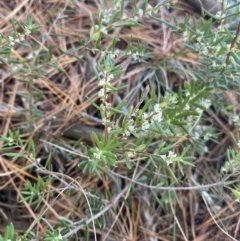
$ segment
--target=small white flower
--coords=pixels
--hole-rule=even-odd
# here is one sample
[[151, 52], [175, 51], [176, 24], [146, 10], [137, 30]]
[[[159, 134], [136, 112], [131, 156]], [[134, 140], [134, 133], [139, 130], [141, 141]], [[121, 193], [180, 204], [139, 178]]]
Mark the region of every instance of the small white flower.
[[97, 159], [101, 159], [99, 158], [101, 157], [99, 153], [94, 153], [94, 157]]
[[29, 31], [28, 29], [25, 33], [26, 35], [30, 35], [31, 33], [30, 29]]
[[183, 38], [186, 43], [188, 40], [188, 33], [189, 32], [185, 31], [183, 33]]
[[217, 65], [216, 61], [213, 61], [212, 63], [212, 67], [215, 68], [217, 67]]
[[155, 112], [157, 112], [161, 111], [160, 106], [161, 105], [156, 103], [154, 106], [154, 107]]
[[104, 84], [106, 83], [105, 79], [101, 79], [98, 84], [100, 86], [106, 85]]
[[58, 240], [62, 240], [62, 238], [63, 238], [61, 234], [58, 235]]
[[102, 124], [105, 125], [106, 125], [107, 121], [107, 120], [104, 116], [102, 119]]
[[168, 10], [171, 6], [171, 4], [170, 3], [166, 3], [165, 5], [167, 9], [168, 7]]
[[223, 19], [224, 18], [226, 17], [226, 14], [222, 14], [222, 21]]
[[98, 159], [100, 159], [101, 156], [100, 153], [94, 153], [94, 157]]
[[19, 35], [20, 41], [24, 41], [25, 40], [25, 36], [22, 34]]
[[223, 166], [221, 168], [221, 173], [223, 173], [227, 172], [226, 168]]
[[14, 41], [14, 38], [11, 36], [8, 37], [9, 41]]
[[129, 157], [129, 158], [134, 157], [134, 152], [127, 152], [127, 153]]
[[164, 161], [166, 159], [166, 155], [164, 154], [165, 155], [160, 155], [160, 156]]
[[168, 165], [172, 164], [172, 160], [168, 158], [165, 160], [167, 165]]
[[41, 158], [37, 158], [36, 160], [39, 164], [41, 162]]
[[158, 113], [154, 115], [152, 119], [158, 122], [161, 122], [163, 120], [162, 116], [162, 112], [161, 111], [159, 112]]
[[114, 59], [115, 57], [115, 53], [110, 53], [109, 55], [111, 59]]
[[128, 17], [125, 12], [123, 12], [122, 17], [121, 19], [124, 20], [128, 18]]
[[96, 147], [96, 151], [98, 151], [93, 154], [96, 159], [100, 159], [102, 154], [102, 151], [97, 148]]
[[131, 18], [131, 19], [135, 21], [136, 21], [140, 18], [136, 15]]
[[150, 125], [148, 121], [145, 121], [142, 125], [142, 130], [146, 130], [150, 128]]
[[164, 155], [160, 155], [165, 161], [167, 165], [171, 164], [173, 162], [172, 158], [176, 157], [176, 155], [173, 151], [169, 151], [168, 154], [168, 156]]
[[233, 118], [233, 122], [235, 122], [235, 123], [239, 121], [239, 116], [238, 115], [234, 115]]
[[128, 128], [130, 132], [133, 132], [134, 130], [134, 126], [132, 125], [131, 124]]
[[235, 81], [235, 78], [233, 74], [232, 74], [228, 77], [232, 80]]
[[200, 115], [203, 111], [203, 110], [199, 108], [196, 108], [196, 110]]
[[218, 29], [219, 31], [217, 32], [225, 32], [225, 31], [224, 27], [225, 29], [224, 25], [220, 25], [219, 27], [218, 25]]
[[146, 10], [149, 11], [150, 15], [151, 14], [153, 7], [149, 4], [147, 4]]
[[211, 106], [211, 100], [209, 99], [205, 99], [204, 101], [203, 99], [201, 103], [202, 105], [203, 106], [207, 109]]
[[126, 130], [124, 134], [126, 136], [130, 136], [131, 133], [127, 130]]
[[190, 110], [190, 107], [188, 103], [184, 108], [184, 110]]
[[200, 54], [207, 56], [209, 53], [208, 48], [204, 48], [201, 52]]
[[104, 23], [108, 23], [109, 21], [109, 16], [104, 16], [102, 19], [102, 20]]
[[103, 88], [99, 90], [98, 95], [101, 99], [102, 98], [104, 97], [104, 89]]
[[176, 155], [173, 151], [169, 151], [168, 153], [168, 157], [176, 157]]
[[143, 15], [143, 10], [140, 8], [138, 11], [138, 12], [140, 19]]
[[27, 27], [24, 28], [25, 32], [25, 35], [27, 35], [31, 34], [31, 30]]
[[222, 11], [218, 11], [215, 16], [216, 16], [217, 19], [222, 19], [220, 18], [224, 17], [224, 15]]
[[207, 146], [204, 146], [204, 152], [206, 153], [210, 152], [209, 151]]
[[113, 78], [114, 80], [114, 75], [112, 74], [111, 73], [108, 77], [108, 81], [112, 80]]
[[10, 36], [8, 37], [9, 45], [11, 46], [15, 45], [15, 41], [14, 37]]
[[199, 42], [203, 41], [202, 40], [202, 36], [199, 36], [199, 38], [198, 36], [196, 40]]
[[143, 118], [146, 120], [149, 116], [149, 114], [145, 112], [144, 114], [143, 112]]
[[137, 52], [133, 53], [132, 56], [134, 60], [137, 60], [139, 56], [138, 50]]
[[239, 149], [240, 147], [240, 139], [237, 144], [238, 146]]
[[194, 138], [196, 139], [199, 139], [200, 137], [200, 136], [199, 132], [195, 131], [194, 136], [195, 134]]

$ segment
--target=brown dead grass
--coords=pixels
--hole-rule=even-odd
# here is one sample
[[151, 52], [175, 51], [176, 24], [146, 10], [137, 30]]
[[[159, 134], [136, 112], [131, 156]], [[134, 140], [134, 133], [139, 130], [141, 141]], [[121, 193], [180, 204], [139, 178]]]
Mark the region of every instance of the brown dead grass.
[[[21, 169], [31, 163], [28, 158], [11, 159], [0, 155], [0, 232], [11, 220], [19, 233], [24, 233], [35, 220], [37, 224], [33, 228], [40, 236], [44, 234], [47, 228], [46, 223], [38, 221], [38, 217], [44, 210], [48, 209], [44, 216], [49, 223], [54, 224], [59, 220], [59, 216], [67, 217], [74, 222], [90, 217], [87, 208], [86, 201], [81, 188], [93, 194], [96, 189], [98, 194], [105, 195], [109, 190], [112, 195], [117, 194], [117, 189], [113, 181], [104, 175], [102, 182], [95, 176], [84, 173], [76, 167], [83, 160], [81, 156], [73, 155], [71, 159], [64, 156], [67, 152], [57, 153], [46, 142], [67, 146], [68, 142], [80, 138], [84, 138], [80, 145], [91, 144], [90, 132], [94, 129], [100, 135], [102, 131], [101, 120], [86, 98], [87, 95], [97, 102], [98, 85], [93, 72], [93, 65], [102, 58], [98, 52], [94, 54], [89, 51], [78, 50], [68, 54], [61, 54], [58, 48], [66, 51], [70, 48], [79, 47], [78, 36], [84, 39], [89, 38], [89, 32], [91, 25], [89, 15], [90, 11], [96, 18], [98, 9], [95, 4], [77, 1], [76, 6], [73, 1], [55, 0], [13, 0], [0, 2], [1, 30], [4, 34], [8, 34], [12, 31], [9, 19], [14, 18], [24, 22], [27, 14], [34, 13], [36, 24], [41, 25], [41, 31], [28, 37], [27, 41], [35, 44], [37, 49], [32, 49], [15, 46], [11, 54], [18, 59], [24, 57], [29, 59], [29, 69], [33, 66], [33, 51], [37, 54], [43, 53], [46, 46], [53, 46], [53, 62], [57, 63], [59, 69], [54, 68], [51, 64], [42, 64], [28, 76], [21, 74], [11, 75], [7, 64], [0, 64], [0, 134], [6, 136], [9, 130], [16, 130], [21, 127], [34, 125], [33, 130], [23, 132], [22, 137], [26, 144], [31, 137], [36, 144], [38, 156], [44, 161], [51, 155], [48, 172], [41, 175], [50, 176], [51, 167], [65, 175], [61, 177], [69, 185], [75, 183], [81, 187], [78, 191], [60, 190], [67, 186], [55, 178], [48, 188], [49, 194], [45, 195], [44, 203], [38, 210], [34, 212], [34, 202], [30, 207], [26, 202], [18, 203], [22, 196], [21, 192], [26, 180], [35, 181], [38, 174], [35, 169]], [[161, 205], [154, 199], [150, 190], [136, 186], [134, 191], [126, 197], [126, 201], [119, 200], [118, 204], [108, 213], [104, 230], [97, 229], [98, 240], [126, 240], [130, 241], [145, 240], [160, 240], [164, 241], [173, 240], [173, 234], [179, 240], [192, 240], [196, 241], [209, 240], [230, 240], [218, 227], [209, 213], [200, 194], [196, 191], [177, 191], [178, 203], [165, 203]], [[163, 83], [172, 89], [191, 79], [190, 74], [178, 75], [172, 69], [184, 70], [184, 74], [200, 67], [195, 54], [187, 53], [160, 67], [164, 61], [182, 48], [184, 41], [166, 26], [148, 19], [142, 19], [142, 23], [146, 26], [144, 32], [141, 28], [115, 29], [112, 34], [118, 36], [121, 40], [119, 48], [124, 49], [130, 34], [136, 45], [139, 39], [147, 42], [150, 50], [154, 52], [154, 57], [148, 60], [148, 64], [135, 63], [129, 58], [119, 59], [115, 62], [121, 62], [126, 72], [122, 77], [115, 80], [114, 85], [128, 84], [127, 88], [118, 95], [112, 97], [113, 105], [126, 98], [134, 106], [138, 101], [145, 85], [152, 87], [156, 85], [152, 70], [154, 66]], [[213, 143], [209, 144], [209, 154], [196, 160], [196, 169], [187, 170], [186, 182], [190, 185], [194, 185], [191, 179], [194, 172], [199, 182], [212, 183], [219, 180], [219, 171], [226, 158], [226, 149], [230, 144], [229, 128], [223, 118], [213, 113], [211, 117], [214, 126], [223, 132], [218, 144]], [[220, 208], [213, 214], [219, 226], [240, 241], [239, 221], [240, 207], [228, 192], [224, 192], [220, 197], [212, 196], [213, 204], [211, 208], [212, 213], [215, 206]], [[184, 11], [175, 11], [169, 14], [165, 8], [159, 13], [160, 17], [171, 23], [173, 14], [181, 21], [185, 12], [199, 16], [186, 6]], [[31, 96], [31, 102], [42, 112], [42, 116], [34, 116], [35, 111], [23, 96]], [[30, 79], [41, 68], [46, 72], [40, 77], [32, 78], [34, 90], [29, 83]], [[68, 18], [57, 21], [59, 9], [65, 9]], [[234, 96], [226, 93], [225, 100], [239, 103]], [[121, 168], [117, 172], [127, 176], [128, 170]], [[170, 193], [156, 192], [159, 198]], [[221, 193], [221, 188], [215, 187], [216, 193]], [[46, 39], [43, 45], [41, 38], [44, 34]], [[124, 187], [127, 182], [123, 180], [120, 184]], [[110, 42], [106, 40], [103, 45], [108, 46]], [[41, 98], [36, 89], [42, 92]], [[49, 195], [54, 191], [54, 196]], [[103, 205], [107, 202], [95, 205]], [[82, 232], [77, 233], [81, 236]]]

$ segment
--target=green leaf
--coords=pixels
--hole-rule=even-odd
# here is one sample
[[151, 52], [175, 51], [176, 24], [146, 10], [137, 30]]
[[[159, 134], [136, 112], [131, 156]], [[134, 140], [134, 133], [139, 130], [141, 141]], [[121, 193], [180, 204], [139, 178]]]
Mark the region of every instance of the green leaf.
[[121, 128], [122, 129], [112, 130], [108, 133], [113, 134], [123, 134], [124, 132], [125, 131]]
[[5, 47], [0, 49], [0, 54], [10, 54], [11, 49], [9, 47]]
[[90, 99], [91, 98], [86, 97], [91, 104], [97, 109], [100, 111], [102, 110], [95, 102]]
[[146, 145], [144, 144], [139, 145], [136, 149], [135, 147], [135, 150], [136, 152], [141, 151], [143, 151], [146, 147]]
[[35, 144], [32, 138], [29, 139], [28, 147], [28, 151], [31, 153], [32, 157], [32, 158], [36, 158], [36, 153]]
[[113, 27], [124, 27], [122, 26], [129, 27], [143, 27], [145, 26], [141, 24], [134, 20], [130, 20], [132, 19], [128, 20], [122, 20], [122, 22], [117, 22], [113, 24]]
[[178, 89], [178, 100], [180, 106], [182, 103], [182, 89], [180, 86]]
[[174, 134], [172, 135], [176, 135], [176, 133], [173, 126], [169, 125], [169, 127], [170, 131]]
[[84, 240], [87, 241], [89, 240], [89, 230], [88, 225], [85, 225], [84, 234]]
[[164, 154], [168, 151], [171, 150], [172, 150], [177, 146], [174, 145], [170, 145], [164, 148], [160, 148], [159, 152], [158, 153], [159, 155]]
[[150, 160], [153, 165], [156, 169], [158, 168], [152, 156], [150, 156]]
[[154, 132], [154, 133], [158, 133], [164, 135], [164, 130], [162, 128], [161, 123], [160, 123], [156, 121], [154, 121], [155, 126], [156, 128], [151, 127], [148, 129]]
[[123, 114], [121, 115], [125, 115], [128, 114], [123, 111], [112, 107], [108, 107], [108, 109], [114, 113]]
[[[28, 43], [18, 42], [19, 45], [25, 47], [31, 48], [31, 45], [27, 44]], [[26, 61], [27, 61], [27, 60], [26, 59]]]
[[116, 12], [112, 13], [108, 22], [108, 26], [110, 26], [117, 17], [121, 15], [121, 11], [114, 11]]
[[148, 14], [147, 15], [148, 17], [153, 19], [160, 23], [164, 23], [165, 24], [172, 29], [172, 30], [177, 31], [177, 27], [164, 20], [160, 18], [158, 18], [152, 15]]
[[103, 145], [103, 149], [107, 151], [111, 151], [116, 148], [120, 146], [121, 146], [121, 142], [117, 141], [117, 140], [115, 137], [113, 141], [112, 139], [106, 146], [106, 143], [104, 147]]
[[152, 101], [150, 98], [145, 104], [142, 109], [141, 108], [142, 113], [146, 112], [146, 111], [149, 107]]
[[188, 103], [190, 98], [191, 98], [190, 94], [189, 96], [187, 96], [184, 100], [179, 106], [178, 112], [181, 113], [179, 112], [183, 112], [182, 111]]
[[99, 147], [100, 147], [101, 144], [99, 139], [98, 138], [97, 134], [94, 132], [92, 132], [92, 137], [94, 141], [98, 148]]
[[172, 120], [171, 121], [170, 123], [174, 125], [182, 126], [183, 125], [187, 125], [187, 122], [185, 121], [174, 120], [176, 119]]
[[240, 192], [236, 190], [232, 189], [232, 192], [238, 201], [239, 203], [240, 201]]
[[194, 111], [186, 111], [182, 112], [182, 113], [175, 116], [176, 120], [177, 119], [188, 116], [199, 116], [198, 112]]
[[189, 144], [186, 148], [185, 146], [181, 154], [181, 157], [185, 157], [184, 156], [190, 148], [190, 146]]
[[26, 157], [26, 154], [22, 153], [4, 153], [4, 156], [13, 157], [15, 158]]
[[133, 169], [132, 168], [132, 164], [131, 161], [129, 157], [129, 155], [126, 151], [125, 154], [125, 158], [126, 164], [129, 170]]
[[233, 52], [231, 52], [231, 54], [235, 62], [239, 65], [240, 65], [240, 57], [237, 53]]
[[[192, 161], [196, 159], [196, 157], [192, 156], [186, 156], [188, 157], [183, 157], [182, 160], [188, 162], [188, 161]], [[190, 164], [194, 166], [196, 165], [192, 164]]]
[[209, 96], [211, 94], [209, 92], [204, 90], [205, 91], [202, 91], [199, 93], [194, 97], [189, 100], [189, 104], [192, 104], [198, 100], [202, 98], [205, 98]]

